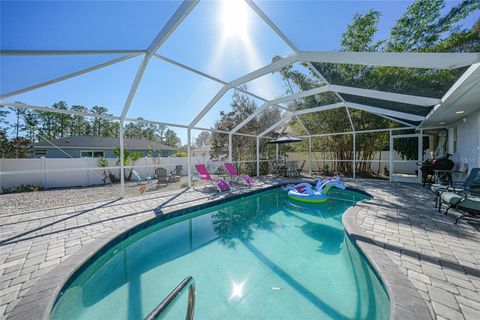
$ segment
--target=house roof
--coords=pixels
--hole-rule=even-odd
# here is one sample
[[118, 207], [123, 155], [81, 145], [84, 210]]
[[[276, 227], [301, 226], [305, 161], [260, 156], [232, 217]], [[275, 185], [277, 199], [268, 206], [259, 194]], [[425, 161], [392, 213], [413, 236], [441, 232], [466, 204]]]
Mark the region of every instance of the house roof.
[[[32, 145], [33, 148], [55, 148], [52, 144], [61, 148], [75, 148], [98, 149], [112, 149], [120, 146], [119, 143], [119, 138], [111, 137], [87, 136], [70, 136], [67, 137], [56, 139], [49, 142], [43, 140]], [[127, 150], [146, 150], [150, 149], [157, 150], [177, 150], [177, 148], [172, 147], [146, 139], [124, 138], [124, 148]]]

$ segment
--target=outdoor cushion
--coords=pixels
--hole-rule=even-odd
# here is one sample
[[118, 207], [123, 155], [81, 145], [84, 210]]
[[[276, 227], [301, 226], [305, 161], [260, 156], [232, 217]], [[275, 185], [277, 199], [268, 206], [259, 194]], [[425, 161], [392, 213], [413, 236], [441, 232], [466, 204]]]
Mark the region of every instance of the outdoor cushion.
[[241, 177], [249, 184], [255, 184], [256, 182], [256, 180], [251, 177], [247, 175], [242, 175]]
[[463, 201], [457, 206], [461, 209], [471, 212], [471, 210], [478, 211], [479, 214], [480, 212], [480, 197], [472, 197]]
[[221, 179], [217, 179], [213, 181], [215, 182], [214, 183], [219, 187], [221, 191], [226, 191], [230, 189], [230, 188], [229, 184], [225, 181]]
[[464, 199], [462, 196], [452, 192], [445, 192], [441, 194], [441, 198], [443, 202], [448, 203], [454, 206]]
[[209, 176], [211, 175], [205, 174], [199, 174], [200, 178], [206, 180], [211, 180], [213, 179]]

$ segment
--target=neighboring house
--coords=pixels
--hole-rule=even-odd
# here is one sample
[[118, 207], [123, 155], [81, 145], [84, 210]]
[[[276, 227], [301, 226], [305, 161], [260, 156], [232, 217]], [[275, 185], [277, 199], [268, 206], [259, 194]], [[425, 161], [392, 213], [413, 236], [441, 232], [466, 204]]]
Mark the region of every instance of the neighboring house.
[[[88, 136], [71, 136], [47, 141], [43, 140], [33, 144], [31, 150], [33, 158], [38, 158], [42, 157], [49, 158], [80, 158], [84, 157], [93, 158], [98, 158], [102, 157], [109, 158], [115, 158], [114, 149], [119, 147], [119, 138]], [[136, 139], [124, 138], [124, 149], [133, 152], [138, 152], [143, 154], [143, 156], [166, 157], [173, 155], [178, 150], [172, 147], [145, 139]]]

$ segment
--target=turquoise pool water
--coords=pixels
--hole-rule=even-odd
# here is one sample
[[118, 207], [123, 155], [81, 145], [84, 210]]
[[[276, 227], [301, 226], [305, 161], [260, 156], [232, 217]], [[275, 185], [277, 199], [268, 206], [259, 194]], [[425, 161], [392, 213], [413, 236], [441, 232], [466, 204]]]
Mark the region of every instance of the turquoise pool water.
[[[313, 205], [291, 202], [283, 190], [274, 189], [156, 224], [143, 230], [114, 246], [85, 269], [63, 292], [52, 311], [52, 319], [144, 319], [186, 276], [193, 275], [197, 288], [195, 319], [389, 319], [389, 300], [383, 286], [362, 255], [345, 234], [341, 221], [343, 212], [355, 202], [367, 197], [350, 191], [334, 190], [328, 202]], [[165, 319], [185, 319], [187, 294], [183, 294]]]

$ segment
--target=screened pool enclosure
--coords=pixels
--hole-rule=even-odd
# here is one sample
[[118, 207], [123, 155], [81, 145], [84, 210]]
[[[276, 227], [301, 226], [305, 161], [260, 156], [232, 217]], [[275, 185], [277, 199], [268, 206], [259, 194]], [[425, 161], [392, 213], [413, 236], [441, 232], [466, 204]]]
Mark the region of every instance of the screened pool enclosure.
[[[372, 170], [390, 180], [419, 180], [416, 163], [424, 159], [426, 149], [434, 149], [438, 146], [442, 130], [462, 117], [460, 111], [478, 111], [480, 71], [480, 54], [476, 52], [416, 52], [412, 50], [347, 50], [337, 47], [326, 51], [320, 44], [328, 31], [327, 21], [313, 34], [309, 17], [303, 17], [298, 7], [304, 5], [313, 10], [330, 10], [327, 2], [299, 3], [231, 0], [222, 2], [186, 1], [145, 2], [140, 5], [129, 2], [110, 3], [66, 2], [43, 4], [47, 9], [35, 11], [42, 3], [2, 3], [1, 102], [2, 106], [117, 122], [120, 151], [119, 163], [104, 167], [112, 170], [120, 169], [120, 192], [124, 196], [125, 168], [136, 167], [125, 162], [124, 131], [128, 124], [161, 125], [176, 131], [187, 152], [186, 176], [191, 187], [194, 157], [204, 145], [193, 141], [206, 131], [213, 142], [208, 144], [209, 160], [220, 162], [230, 161], [238, 165], [239, 170], [260, 176], [270, 173], [269, 164], [288, 154], [289, 159], [298, 160], [304, 172], [311, 174], [333, 169], [355, 179]], [[49, 106], [59, 100], [66, 101], [71, 105], [109, 105], [109, 113], [96, 113], [80, 108], [59, 108]], [[2, 172], [3, 176], [35, 172], [89, 170], [84, 167], [61, 169], [41, 168]], [[268, 141], [283, 135], [297, 136], [304, 141], [289, 145], [268, 145]], [[398, 151], [402, 145], [408, 145], [408, 151]], [[43, 27], [43, 21], [48, 21], [49, 27]], [[155, 162], [143, 166], [158, 166]]]

